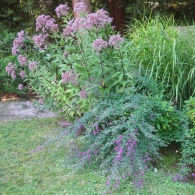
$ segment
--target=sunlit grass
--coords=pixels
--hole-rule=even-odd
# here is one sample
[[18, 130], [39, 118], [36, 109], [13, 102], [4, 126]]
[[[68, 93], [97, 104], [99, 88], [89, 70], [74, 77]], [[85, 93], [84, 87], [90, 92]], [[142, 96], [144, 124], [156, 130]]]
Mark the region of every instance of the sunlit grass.
[[[24, 120], [6, 123], [0, 125], [0, 194], [5, 195], [27, 195], [31, 194], [42, 195], [52, 195], [56, 194], [61, 195], [93, 195], [104, 194], [105, 190], [105, 177], [98, 172], [89, 169], [75, 173], [65, 167], [64, 161], [67, 149], [62, 145], [62, 141], [55, 139], [60, 133], [57, 123], [57, 119], [33, 119], [29, 120]], [[172, 182], [171, 178], [159, 172], [153, 172], [146, 174], [145, 186], [142, 190], [138, 191], [126, 184], [119, 191], [112, 194], [126, 194], [130, 195], [134, 194], [153, 195], [153, 194], [160, 195], [193, 195], [195, 191], [195, 186], [176, 182]]]

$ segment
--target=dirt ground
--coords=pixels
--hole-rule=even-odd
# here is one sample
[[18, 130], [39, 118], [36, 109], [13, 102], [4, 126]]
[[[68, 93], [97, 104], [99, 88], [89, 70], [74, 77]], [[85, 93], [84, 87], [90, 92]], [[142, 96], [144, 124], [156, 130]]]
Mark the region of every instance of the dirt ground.
[[29, 108], [26, 104], [27, 100], [21, 99], [17, 99], [19, 100], [5, 101], [0, 101], [0, 124], [6, 122], [20, 119], [37, 118], [46, 118], [57, 117], [57, 114], [41, 109], [41, 110], [37, 108], [32, 105]]

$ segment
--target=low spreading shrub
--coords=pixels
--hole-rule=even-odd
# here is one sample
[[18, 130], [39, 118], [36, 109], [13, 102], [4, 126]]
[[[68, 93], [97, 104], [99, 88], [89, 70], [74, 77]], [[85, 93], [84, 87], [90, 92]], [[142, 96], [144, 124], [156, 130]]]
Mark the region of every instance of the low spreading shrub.
[[[136, 187], [141, 187], [143, 184], [145, 172], [152, 167], [152, 163], [158, 159], [159, 156], [158, 149], [171, 141], [178, 140], [182, 136], [185, 125], [185, 121], [177, 121], [177, 127], [169, 129], [170, 127], [164, 128], [164, 122], [157, 128], [159, 121], [159, 117], [168, 118], [173, 116], [164, 116], [164, 112], [161, 116], [161, 111], [170, 110], [171, 106], [165, 105], [166, 103], [154, 98], [138, 94], [132, 94], [127, 96], [113, 95], [106, 97], [96, 106], [89, 112], [85, 113], [83, 117], [70, 126], [68, 128], [69, 133], [75, 140], [69, 145], [70, 151], [67, 161], [74, 169], [84, 168], [90, 164], [98, 166], [109, 175], [107, 179], [107, 186], [118, 187], [129, 178], [134, 183]], [[171, 112], [177, 115], [173, 106]]]

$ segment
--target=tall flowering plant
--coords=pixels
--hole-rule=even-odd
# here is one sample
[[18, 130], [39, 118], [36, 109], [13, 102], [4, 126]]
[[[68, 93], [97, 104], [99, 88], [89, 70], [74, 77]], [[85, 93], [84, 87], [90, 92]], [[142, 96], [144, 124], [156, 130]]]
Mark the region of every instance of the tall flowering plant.
[[42, 96], [45, 100], [44, 102], [52, 108], [64, 113], [71, 118], [75, 118], [91, 108], [100, 97], [110, 93], [128, 93], [128, 89], [132, 84], [133, 79], [132, 74], [132, 66], [128, 57], [127, 49], [128, 45], [120, 34], [116, 34], [111, 24], [112, 20], [106, 11], [102, 9], [97, 11], [96, 13], [84, 14], [85, 6], [82, 2], [75, 4], [74, 10], [81, 16], [75, 19], [71, 19], [70, 9], [67, 4], [58, 6], [55, 10], [57, 15], [56, 19], [43, 14], [36, 19], [36, 34], [31, 37], [25, 35], [25, 31], [18, 32], [18, 36], [14, 41], [12, 51], [13, 55], [18, 55], [19, 65], [14, 67], [12, 71], [9, 70], [14, 66], [8, 64], [9, 73], [13, 78], [20, 76], [27, 82], [29, 87]]

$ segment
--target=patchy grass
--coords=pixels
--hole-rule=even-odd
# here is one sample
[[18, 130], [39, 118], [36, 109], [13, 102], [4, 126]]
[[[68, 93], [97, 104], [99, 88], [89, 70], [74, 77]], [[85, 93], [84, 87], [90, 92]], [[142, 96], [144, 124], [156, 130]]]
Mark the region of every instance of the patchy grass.
[[[105, 190], [105, 177], [99, 173], [89, 169], [73, 174], [73, 172], [65, 167], [64, 160], [66, 153], [66, 148], [62, 146], [58, 147], [62, 141], [58, 140], [54, 141], [59, 132], [57, 124], [57, 119], [33, 119], [29, 120], [24, 120], [5, 123], [0, 125], [0, 186], [0, 194], [5, 195], [51, 195], [55, 194], [62, 195], [94, 195], [103, 194]], [[151, 172], [146, 175], [146, 182], [144, 187], [142, 190], [138, 191], [131, 187], [127, 184], [123, 186], [120, 191], [113, 193], [114, 194], [130, 195], [134, 194], [153, 195], [194, 195], [195, 190], [195, 186], [188, 184], [173, 182], [170, 177], [160, 172]]]

